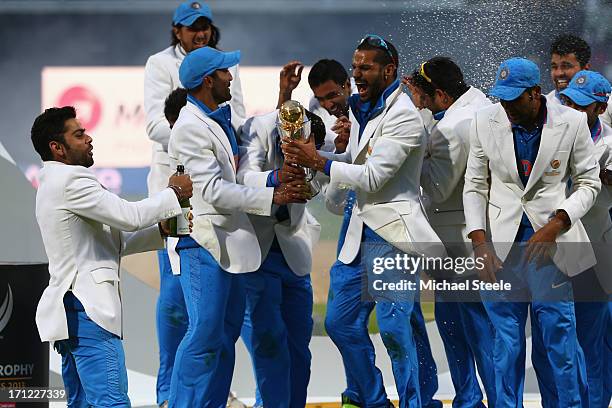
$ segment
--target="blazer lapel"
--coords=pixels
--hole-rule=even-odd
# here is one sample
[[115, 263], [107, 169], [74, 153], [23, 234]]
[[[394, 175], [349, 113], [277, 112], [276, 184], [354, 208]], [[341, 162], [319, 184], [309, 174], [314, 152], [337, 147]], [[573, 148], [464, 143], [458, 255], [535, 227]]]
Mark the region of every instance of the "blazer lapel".
[[524, 188], [523, 184], [519, 176], [517, 167], [513, 136], [510, 123], [503, 109], [500, 104], [497, 114], [490, 119], [490, 123], [491, 131], [494, 136], [497, 147], [501, 158], [504, 164], [511, 176], [513, 181], [519, 186], [521, 190]]
[[188, 107], [195, 115], [197, 117], [204, 122], [209, 129], [213, 135], [219, 142], [222, 146], [229, 157], [231, 163], [235, 174], [237, 169], [232, 150], [231, 145], [227, 136], [223, 131], [219, 125], [211, 119], [203, 114], [201, 110], [196, 106], [189, 102], [188, 103]]
[[272, 163], [275, 168], [281, 168], [284, 163], [284, 158], [280, 149], [280, 137], [277, 130], [275, 126], [274, 128], [269, 134], [268, 142], [269, 146], [268, 147], [269, 151], [268, 156], [271, 158], [270, 163]]
[[302, 204], [288, 204], [290, 216], [290, 222], [293, 227], [298, 226], [301, 224], [302, 218], [304, 215], [304, 205]]
[[356, 153], [353, 157], [356, 158], [359, 154], [368, 144], [369, 139], [372, 137], [375, 131], [381, 122], [387, 111], [383, 111], [376, 117], [368, 122], [360, 138]]
[[604, 166], [605, 168], [605, 163], [606, 162], [602, 163], [602, 158], [605, 152], [606, 152], [607, 146], [603, 137], [600, 137], [595, 144], [594, 157], [600, 162], [600, 166]]
[[549, 164], [561, 141], [564, 128], [567, 124], [566, 122], [556, 120], [549, 109], [547, 116], [547, 123], [543, 126], [541, 138], [537, 157], [528, 180], [527, 186], [525, 188], [524, 193], [528, 192], [542, 176]]
[[359, 155], [364, 149], [373, 135], [387, 113], [389, 109], [393, 104], [402, 91], [402, 87], [400, 85], [392, 94], [388, 96], [385, 102], [385, 107], [383, 111], [377, 116], [368, 122], [361, 136], [356, 153], [353, 157], [353, 163]]

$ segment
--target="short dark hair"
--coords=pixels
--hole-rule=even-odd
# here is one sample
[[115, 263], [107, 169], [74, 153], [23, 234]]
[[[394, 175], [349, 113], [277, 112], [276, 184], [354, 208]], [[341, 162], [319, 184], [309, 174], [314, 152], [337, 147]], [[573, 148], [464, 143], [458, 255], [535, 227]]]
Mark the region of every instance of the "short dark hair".
[[367, 42], [363, 41], [357, 46], [357, 50], [376, 50], [377, 52], [374, 61], [384, 66], [390, 64], [394, 64], [398, 69], [399, 65], [399, 56], [397, 50], [393, 44], [389, 40], [383, 39], [387, 46], [387, 48], [380, 46], [373, 45]]
[[167, 120], [173, 119], [175, 120], [178, 118], [181, 108], [186, 105], [188, 91], [184, 88], [179, 87], [172, 91], [165, 100], [164, 109], [164, 114]]
[[330, 80], [334, 81], [337, 84], [343, 86], [348, 79], [348, 74], [347, 72], [340, 62], [332, 59], [321, 59], [314, 64], [309, 73], [308, 78], [308, 82], [311, 88], [316, 87]]
[[421, 66], [412, 73], [412, 83], [421, 89], [429, 96], [433, 96], [436, 89], [440, 89], [456, 100], [468, 90], [469, 86], [465, 84], [462, 72], [458, 65], [450, 57], [441, 56], [437, 56], [425, 62], [423, 68], [426, 77], [421, 74]]
[[562, 34], [555, 39], [551, 45], [550, 50], [550, 54], [565, 55], [570, 54], [574, 54], [581, 67], [585, 66], [590, 62], [591, 54], [591, 49], [587, 42], [580, 37], [570, 34]]
[[314, 113], [308, 110], [305, 110], [305, 114], [311, 123], [311, 131], [315, 138], [315, 145], [318, 150], [323, 146], [325, 142], [326, 132], [326, 128], [324, 123], [320, 117]]
[[[207, 20], [211, 28], [212, 34], [211, 32], [211, 37], [207, 45], [208, 46], [216, 49], [219, 41], [220, 41], [220, 32], [218, 28], [209, 20], [205, 17], [199, 17]], [[174, 32], [174, 30], [171, 30], [171, 45], [173, 46], [178, 45], [180, 41]], [[173, 27], [178, 28], [184, 27], [182, 24], [173, 24]]]
[[65, 123], [67, 120], [76, 118], [76, 111], [74, 107], [70, 106], [66, 106], [59, 108], [55, 107], [47, 109], [36, 118], [31, 129], [31, 138], [34, 148], [44, 162], [53, 159], [49, 145], [50, 142], [54, 141], [65, 144], [64, 134], [66, 130]]

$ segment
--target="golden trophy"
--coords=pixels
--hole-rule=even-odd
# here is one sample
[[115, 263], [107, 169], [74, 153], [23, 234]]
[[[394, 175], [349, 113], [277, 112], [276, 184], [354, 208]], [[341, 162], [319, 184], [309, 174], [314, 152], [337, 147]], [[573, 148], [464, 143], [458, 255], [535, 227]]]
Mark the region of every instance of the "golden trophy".
[[[288, 100], [281, 105], [278, 114], [277, 128], [280, 136], [281, 143], [291, 140], [298, 140], [307, 141], [311, 134], [311, 123], [306, 114], [304, 108], [299, 102], [292, 100]], [[305, 181], [310, 183], [311, 190], [315, 196], [319, 189], [314, 186], [311, 182], [316, 174], [316, 170], [300, 166], [305, 172]]]

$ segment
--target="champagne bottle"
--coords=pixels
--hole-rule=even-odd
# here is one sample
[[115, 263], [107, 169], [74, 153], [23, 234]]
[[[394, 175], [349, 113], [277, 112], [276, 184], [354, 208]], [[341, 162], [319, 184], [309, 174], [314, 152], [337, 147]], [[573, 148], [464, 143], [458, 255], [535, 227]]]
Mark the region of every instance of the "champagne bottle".
[[[190, 201], [188, 197], [184, 199], [179, 201], [182, 210], [182, 214], [176, 215], [178, 216], [169, 219], [170, 234], [168, 235], [174, 237], [187, 236], [190, 234], [189, 222], [190, 206]], [[180, 163], [177, 167], [176, 175], [180, 175], [184, 174], [184, 166]]]

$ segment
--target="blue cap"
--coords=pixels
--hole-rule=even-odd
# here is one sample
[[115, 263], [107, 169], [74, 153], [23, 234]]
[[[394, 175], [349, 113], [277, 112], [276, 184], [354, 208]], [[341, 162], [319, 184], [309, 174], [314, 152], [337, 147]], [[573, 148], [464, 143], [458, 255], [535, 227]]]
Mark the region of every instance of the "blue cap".
[[533, 62], [527, 59], [521, 58], [511, 58], [501, 63], [497, 71], [495, 84], [489, 95], [499, 98], [504, 101], [511, 101], [516, 99], [527, 89], [540, 84], [540, 72], [538, 66]]
[[173, 25], [191, 26], [198, 18], [203, 17], [207, 18], [208, 20], [212, 22], [212, 14], [211, 10], [207, 4], [196, 1], [187, 1], [178, 6], [174, 13], [173, 20]]
[[179, 79], [184, 88], [189, 90], [199, 87], [202, 83], [204, 77], [210, 75], [216, 70], [228, 68], [238, 64], [240, 60], [240, 51], [224, 52], [218, 50], [207, 46], [194, 50], [186, 55], [179, 69]]
[[598, 72], [593, 71], [583, 70], [575, 74], [570, 83], [560, 94], [564, 95], [570, 99], [576, 104], [580, 106], [587, 106], [593, 103], [598, 102], [607, 103], [612, 91], [610, 82]]

